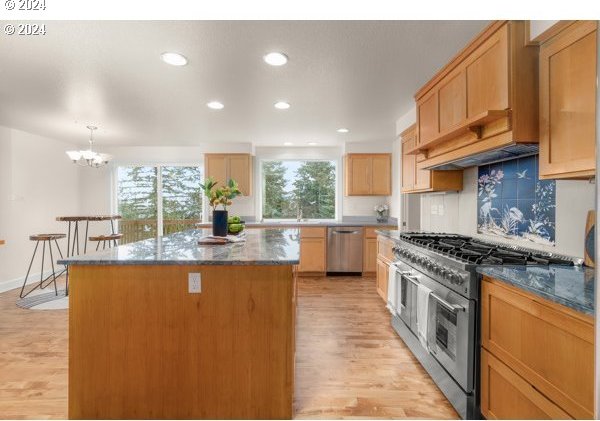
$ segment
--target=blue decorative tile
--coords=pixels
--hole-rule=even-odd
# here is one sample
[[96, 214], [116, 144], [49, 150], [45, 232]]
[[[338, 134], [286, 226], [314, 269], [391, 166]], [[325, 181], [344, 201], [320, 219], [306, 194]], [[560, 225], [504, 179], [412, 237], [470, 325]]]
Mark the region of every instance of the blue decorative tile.
[[519, 238], [548, 245], [553, 245], [555, 236], [555, 211], [556, 189], [554, 180], [537, 180], [538, 168], [538, 156], [530, 156], [479, 167], [478, 172], [478, 214], [477, 218], [478, 232], [512, 238]]
[[507, 180], [503, 181], [502, 186], [502, 198], [505, 199], [517, 199], [517, 187], [518, 181], [515, 179], [509, 179], [511, 180]]
[[516, 178], [517, 177], [518, 165], [517, 160], [509, 160], [511, 161], [507, 161], [503, 162], [503, 166], [504, 178], [506, 180], [511, 180]]
[[535, 199], [535, 192], [536, 184], [535, 180], [531, 179], [517, 179], [517, 189], [518, 199]]

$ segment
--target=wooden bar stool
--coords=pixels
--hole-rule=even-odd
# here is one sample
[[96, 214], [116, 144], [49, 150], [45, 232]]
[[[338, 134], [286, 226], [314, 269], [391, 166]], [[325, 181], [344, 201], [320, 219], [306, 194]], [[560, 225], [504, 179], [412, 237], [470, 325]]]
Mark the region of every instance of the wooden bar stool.
[[103, 244], [103, 250], [106, 250], [107, 241], [109, 250], [113, 245], [116, 246], [118, 245], [117, 242], [119, 240], [123, 237], [123, 234], [110, 234], [108, 235], [93, 236], [89, 237], [89, 241], [93, 242], [97, 242], [96, 251], [98, 251], [101, 243]]
[[[62, 260], [63, 256], [57, 240], [65, 238], [66, 234], [38, 234], [29, 236], [31, 241], [36, 241], [36, 245], [29, 266], [20, 294], [20, 298], [24, 298], [36, 289], [39, 288], [40, 290], [46, 288], [52, 281], [54, 284], [55, 294], [58, 295], [56, 280], [56, 278], [66, 272], [67, 268], [63, 269], [60, 273], [57, 274], [55, 269], [52, 245], [53, 241]], [[24, 294], [24, 292], [30, 273], [40, 243], [41, 241], [43, 245], [40, 278], [40, 282], [28, 292]], [[52, 272], [48, 277], [44, 278], [44, 264], [46, 256], [46, 244], [47, 242], [50, 256], [50, 261], [52, 268]], [[47, 280], [49, 282], [44, 285]]]

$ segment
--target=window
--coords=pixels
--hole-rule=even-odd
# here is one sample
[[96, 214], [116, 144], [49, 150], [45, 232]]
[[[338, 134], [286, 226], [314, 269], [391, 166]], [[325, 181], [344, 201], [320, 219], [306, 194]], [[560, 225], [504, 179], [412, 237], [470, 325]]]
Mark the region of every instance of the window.
[[334, 219], [336, 212], [336, 162], [319, 160], [269, 160], [262, 162], [263, 201], [262, 206], [264, 219], [296, 219], [300, 217], [308, 219]]
[[133, 166], [117, 168], [117, 196], [118, 212], [123, 218], [120, 222], [120, 230], [123, 235], [122, 244], [156, 237], [159, 232], [165, 235], [193, 228], [195, 224], [201, 222], [202, 208], [202, 196], [200, 186], [202, 179], [202, 173], [201, 168], [193, 166]]

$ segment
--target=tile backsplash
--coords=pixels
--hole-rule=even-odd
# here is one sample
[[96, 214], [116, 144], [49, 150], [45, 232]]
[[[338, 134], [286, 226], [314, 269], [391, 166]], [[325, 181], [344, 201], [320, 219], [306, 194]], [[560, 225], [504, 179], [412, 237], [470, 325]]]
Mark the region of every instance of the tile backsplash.
[[552, 180], [538, 180], [538, 156], [534, 155], [478, 167], [477, 198], [477, 232], [481, 234], [500, 236], [507, 239], [522, 240], [546, 246], [554, 246], [556, 229], [556, 182]]

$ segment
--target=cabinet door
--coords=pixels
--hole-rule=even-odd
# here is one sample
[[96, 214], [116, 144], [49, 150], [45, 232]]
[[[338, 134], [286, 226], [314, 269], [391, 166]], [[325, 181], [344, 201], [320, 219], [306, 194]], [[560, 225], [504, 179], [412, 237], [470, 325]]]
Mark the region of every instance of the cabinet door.
[[365, 238], [364, 243], [363, 272], [368, 273], [376, 273], [377, 257], [377, 238]]
[[302, 238], [300, 242], [300, 263], [298, 267], [299, 272], [326, 272], [326, 240], [319, 238]]
[[217, 181], [218, 181], [218, 186], [222, 186], [226, 183], [228, 179], [227, 168], [227, 156], [223, 154], [207, 154], [205, 157], [205, 178], [211, 177]]
[[418, 163], [426, 158], [422, 155], [417, 155], [415, 162], [415, 183], [414, 190], [426, 190], [431, 188], [431, 171], [427, 170], [418, 169]]
[[433, 88], [435, 89], [427, 96], [422, 99], [417, 105], [417, 115], [418, 127], [417, 142], [419, 145], [423, 145], [436, 138], [439, 134], [438, 96], [437, 88]]
[[228, 178], [233, 179], [238, 182], [239, 188], [243, 195], [247, 196], [251, 195], [252, 185], [252, 180], [251, 155], [230, 155], [228, 158]]
[[488, 419], [572, 419], [569, 415], [540, 393], [536, 389], [499, 360], [482, 348], [481, 353], [481, 412]]
[[592, 321], [554, 303], [547, 303], [542, 299], [487, 279], [482, 282], [481, 298], [482, 302], [481, 338], [482, 346], [573, 417], [578, 418], [592, 418], [594, 403], [594, 330]]
[[467, 97], [466, 78], [466, 72], [463, 70], [451, 76], [440, 86], [438, 94], [439, 98], [439, 125], [440, 133], [452, 128], [463, 122], [466, 118]]
[[414, 190], [415, 181], [416, 161], [416, 156], [407, 154], [404, 152], [411, 149], [415, 146], [415, 139], [414, 137], [407, 140], [402, 143], [402, 160], [401, 164], [402, 170], [402, 192], [406, 192]]
[[508, 27], [505, 25], [474, 51], [466, 67], [467, 89], [467, 117], [470, 118], [490, 110], [502, 110], [510, 108], [509, 95], [509, 73], [508, 50]]
[[372, 161], [370, 155], [348, 155], [347, 162], [347, 168], [346, 179], [347, 187], [346, 189], [347, 195], [371, 195]]
[[371, 195], [378, 195], [387, 196], [391, 195], [391, 155], [386, 154], [382, 155], [372, 155], [371, 160], [372, 175], [371, 178]]
[[596, 22], [582, 21], [570, 26], [540, 48], [540, 97], [541, 101], [540, 128], [540, 176], [547, 178], [565, 178], [595, 175], [595, 133], [596, 127], [595, 114], [596, 100], [595, 96], [596, 74]]
[[384, 261], [380, 259], [377, 260], [376, 279], [377, 291], [381, 298], [387, 303], [387, 293], [388, 283], [389, 265]]

